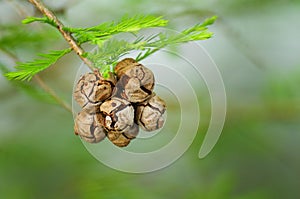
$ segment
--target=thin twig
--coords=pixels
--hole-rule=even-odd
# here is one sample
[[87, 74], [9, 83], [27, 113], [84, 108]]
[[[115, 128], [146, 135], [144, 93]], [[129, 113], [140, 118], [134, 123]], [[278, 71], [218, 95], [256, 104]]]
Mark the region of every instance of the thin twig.
[[253, 64], [257, 67], [261, 69], [265, 69], [266, 68], [266, 64], [261, 55], [255, 52], [257, 52], [249, 42], [247, 42], [247, 40], [242, 33], [241, 33], [236, 29], [224, 18], [221, 18], [220, 16], [220, 20], [219, 20], [222, 27], [226, 36], [231, 40], [233, 45], [241, 51], [249, 60]]
[[56, 24], [57, 28], [62, 35], [76, 53], [85, 64], [93, 71], [95, 68], [90, 60], [83, 56], [83, 55], [85, 52], [84, 51], [76, 41], [70, 33], [64, 30], [64, 25], [59, 20], [54, 13], [47, 8], [40, 0], [27, 0], [36, 7], [42, 13]]
[[[47, 93], [61, 106], [68, 111], [72, 113], [72, 111], [71, 107], [67, 102], [60, 98], [58, 94], [50, 87], [46, 84], [42, 78], [37, 74], [33, 77], [33, 78], [38, 85]], [[16, 55], [5, 49], [1, 48], [0, 49], [0, 50], [16, 63], [21, 61]], [[18, 7], [14, 7], [17, 11], [20, 16], [25, 17], [27, 16], [26, 11], [16, 4], [14, 5]], [[7, 2], [11, 3], [15, 3], [13, 1], [9, 0], [7, 0]]]
[[261, 69], [265, 68], [265, 63], [262, 57], [258, 55], [251, 45], [247, 42], [242, 34], [228, 23], [220, 14], [210, 10], [192, 9], [188, 9], [174, 14], [169, 14], [174, 17], [178, 17], [190, 15], [193, 15], [201, 17], [205, 16], [216, 15], [218, 16], [218, 21], [221, 25], [226, 36], [231, 40], [233, 45], [241, 51], [241, 53], [245, 55], [249, 60], [251, 62], [256, 66]]
[[5, 1], [9, 4], [11, 4], [12, 8], [16, 10], [16, 11], [19, 15], [20, 16], [24, 17], [25, 15], [25, 17], [29, 15], [27, 10], [23, 9], [21, 5], [13, 0], [7, 0]]
[[[62, 99], [59, 96], [52, 88], [51, 89], [37, 73], [33, 78], [40, 87], [47, 93], [60, 105], [68, 111], [72, 113], [72, 110], [70, 105]], [[10, 52], [5, 49], [0, 48], [1, 51], [5, 54], [11, 59], [15, 62], [20, 62], [20, 59]]]
[[57, 102], [59, 104], [64, 108], [70, 112], [72, 113], [72, 109], [71, 106], [59, 97], [54, 90], [53, 90], [43, 81], [39, 75], [35, 75], [33, 78], [45, 92], [49, 93]]

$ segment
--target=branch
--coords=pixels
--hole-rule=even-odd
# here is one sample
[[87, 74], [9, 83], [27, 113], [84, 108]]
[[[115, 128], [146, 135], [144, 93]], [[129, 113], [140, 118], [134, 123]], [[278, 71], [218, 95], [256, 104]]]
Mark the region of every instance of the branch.
[[56, 27], [71, 47], [85, 64], [92, 70], [95, 70], [95, 67], [94, 67], [92, 62], [84, 56], [85, 52], [76, 41], [70, 33], [64, 30], [64, 26], [55, 15], [52, 11], [51, 11], [39, 0], [27, 0], [36, 7], [42, 13], [56, 24]]
[[[49, 87], [39, 75], [35, 75], [33, 78], [42, 89], [47, 93], [60, 105], [65, 109], [70, 112], [72, 113], [72, 110], [70, 105], [62, 99], [59, 96], [53, 89]], [[0, 50], [15, 62], [20, 62], [19, 58], [17, 57], [9, 51], [0, 48]]]
[[60, 98], [53, 89], [52, 89], [41, 79], [39, 75], [35, 75], [33, 78], [44, 91], [48, 93], [55, 99], [58, 104], [59, 104], [68, 111], [72, 113], [72, 109], [71, 109], [70, 105]]
[[245, 39], [244, 35], [237, 30], [228, 23], [220, 14], [210, 10], [192, 9], [187, 9], [179, 12], [172, 15], [173, 14], [169, 15], [176, 18], [184, 16], [189, 15], [200, 17], [206, 16], [209, 15], [218, 15], [220, 24], [222, 27], [225, 34], [232, 42], [235, 47], [239, 50], [256, 66], [260, 68], [264, 68], [266, 64], [265, 63], [262, 57], [258, 55], [252, 45]]

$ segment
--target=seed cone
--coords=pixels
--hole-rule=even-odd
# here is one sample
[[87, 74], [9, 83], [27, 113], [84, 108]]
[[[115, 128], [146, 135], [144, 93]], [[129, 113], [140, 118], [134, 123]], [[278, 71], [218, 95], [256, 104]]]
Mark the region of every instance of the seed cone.
[[142, 102], [149, 98], [152, 93], [154, 86], [154, 82], [155, 82], [153, 73], [147, 68], [141, 64], [137, 63], [134, 59], [126, 58], [118, 63], [115, 68], [116, 75], [119, 80], [114, 88], [112, 96], [122, 98], [130, 102], [135, 103]]
[[75, 134], [80, 136], [81, 138], [90, 143], [97, 143], [103, 140], [106, 136], [106, 131], [98, 121], [96, 115], [98, 114], [93, 114], [89, 113], [86, 109], [83, 109], [82, 111], [78, 113], [75, 119], [75, 124], [74, 128]]
[[128, 69], [129, 68], [130, 68], [132, 64], [137, 64], [137, 62], [132, 58], [126, 58], [117, 63], [117, 65], [115, 67], [115, 73], [117, 74], [117, 78], [120, 78]]
[[94, 110], [94, 107], [98, 105], [103, 101], [110, 97], [113, 89], [113, 85], [115, 84], [115, 80], [112, 78], [108, 80], [103, 79], [103, 77], [97, 72], [93, 72], [95, 73], [88, 73], [86, 74], [81, 77], [76, 85], [75, 90], [73, 95], [75, 100], [82, 108], [86, 108], [86, 110]]
[[153, 95], [151, 98], [144, 102], [137, 105], [135, 114], [137, 123], [146, 131], [153, 131], [158, 129], [162, 127], [164, 123], [164, 120], [163, 115], [166, 109], [166, 105], [164, 101], [159, 97], [157, 95]]
[[125, 132], [130, 129], [134, 122], [134, 110], [132, 105], [127, 101], [123, 99], [113, 97], [113, 98], [104, 102], [100, 107], [100, 113], [101, 113], [98, 118], [99, 122], [109, 131], [113, 130], [111, 131]]
[[107, 136], [110, 141], [115, 145], [121, 147], [127, 146], [139, 133], [139, 126], [147, 131], [151, 131], [156, 130], [162, 127], [164, 123], [163, 115], [166, 109], [166, 103], [153, 92], [155, 82], [153, 72], [141, 64], [137, 63], [134, 59], [126, 58], [118, 63], [115, 68], [116, 77], [111, 73], [109, 79], [105, 79], [96, 71], [83, 75], [76, 84], [73, 96], [76, 102], [81, 106], [82, 110], [76, 115], [74, 129], [76, 134], [86, 141], [92, 143], [96, 143], [101, 141]]
[[115, 145], [120, 147], [124, 147], [128, 145], [132, 139], [133, 139], [137, 136], [139, 129], [138, 125], [135, 124], [131, 127], [125, 132], [121, 133], [116, 131], [109, 131], [107, 134], [108, 139]]
[[115, 145], [119, 147], [124, 147], [128, 145], [130, 142], [132, 140], [124, 136], [124, 134], [120, 133], [122, 134], [113, 132], [108, 132], [107, 136], [110, 141]]

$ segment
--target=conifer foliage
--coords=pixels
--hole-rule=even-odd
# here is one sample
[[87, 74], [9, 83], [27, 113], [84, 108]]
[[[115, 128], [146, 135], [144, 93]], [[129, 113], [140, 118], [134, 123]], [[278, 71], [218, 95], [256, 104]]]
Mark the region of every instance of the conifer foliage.
[[[148, 37], [138, 37], [135, 41], [130, 42], [113, 38], [114, 35], [126, 32], [137, 34], [140, 30], [152, 27], [166, 27], [169, 22], [161, 17], [162, 16], [157, 17], [149, 15], [138, 15], [131, 17], [125, 16], [118, 22], [107, 22], [88, 28], [79, 28], [65, 27], [62, 29], [74, 37], [79, 46], [84, 43], [90, 43], [99, 47], [99, 51], [96, 53], [91, 53], [87, 52], [82, 56], [86, 57], [93, 62], [95, 68], [99, 69], [102, 75], [106, 78], [109, 72], [114, 72], [113, 66], [115, 65], [120, 57], [134, 50], [139, 50], [140, 52], [136, 58], [137, 62], [142, 60], [159, 50], [169, 45], [184, 43], [192, 41], [208, 39], [214, 34], [209, 32], [207, 26], [213, 24], [216, 19], [216, 15], [207, 19], [202, 23], [186, 29], [177, 34], [170, 35], [162, 32]], [[16, 80], [27, 81], [31, 80], [33, 76], [49, 67], [62, 57], [73, 50], [69, 47], [68, 49], [58, 50], [45, 54], [39, 54], [40, 58], [35, 59], [24, 63], [18, 63], [16, 67], [16, 71], [6, 73], [5, 76], [10, 80]], [[21, 21], [25, 24], [36, 22], [46, 23], [56, 28], [56, 25], [54, 21], [45, 16], [41, 18], [33, 17], [29, 17]]]

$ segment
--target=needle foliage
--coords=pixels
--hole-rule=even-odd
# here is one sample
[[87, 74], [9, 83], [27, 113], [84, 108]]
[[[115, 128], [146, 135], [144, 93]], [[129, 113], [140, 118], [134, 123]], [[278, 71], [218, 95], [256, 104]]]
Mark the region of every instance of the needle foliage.
[[71, 52], [71, 49], [64, 49], [66, 50], [52, 51], [47, 54], [40, 54], [38, 55], [42, 58], [35, 59], [32, 61], [27, 62], [23, 63], [19, 63], [16, 67], [17, 71], [6, 73], [5, 75], [8, 79], [13, 80], [19, 80], [23, 81], [27, 80], [28, 81], [36, 74], [44, 70], [55, 63], [56, 61], [68, 53]]
[[[93, 45], [97, 45], [100, 49], [95, 53], [85, 53], [85, 56], [91, 60], [94, 63], [95, 67], [99, 69], [103, 76], [107, 76], [110, 72], [114, 72], [113, 66], [115, 65], [120, 57], [134, 50], [141, 51], [136, 58], [137, 61], [142, 60], [161, 49], [169, 45], [174, 45], [187, 42], [208, 39], [214, 34], [209, 32], [207, 26], [213, 24], [217, 17], [215, 16], [207, 19], [202, 23], [193, 26], [175, 34], [168, 34], [163, 32], [146, 37], [140, 36], [131, 42], [124, 40], [115, 39], [113, 36], [121, 33], [131, 33], [136, 34], [143, 29], [153, 27], [167, 27], [168, 21], [159, 16], [160, 17], [139, 15], [131, 17], [125, 16], [118, 22], [106, 22], [92, 27], [84, 28], [80, 28], [64, 27], [64, 30], [70, 33], [80, 45], [84, 43], [89, 43]], [[20, 63], [15, 67], [17, 70], [4, 74], [8, 79], [13, 80], [29, 81], [36, 74], [46, 69], [55, 63], [59, 59], [71, 51], [71, 49], [63, 49], [65, 50], [52, 51], [47, 54], [40, 54], [40, 58], [35, 59], [24, 63]], [[22, 21], [25, 25], [34, 22], [41, 22], [56, 27], [55, 23], [46, 17], [39, 18], [35, 17], [28, 17]]]

